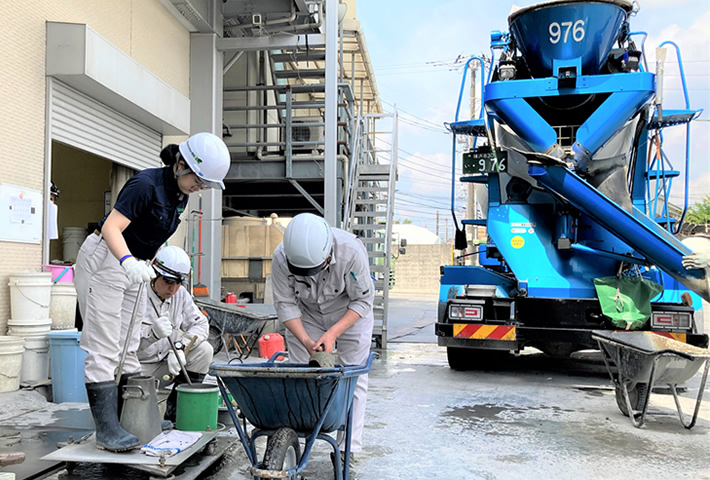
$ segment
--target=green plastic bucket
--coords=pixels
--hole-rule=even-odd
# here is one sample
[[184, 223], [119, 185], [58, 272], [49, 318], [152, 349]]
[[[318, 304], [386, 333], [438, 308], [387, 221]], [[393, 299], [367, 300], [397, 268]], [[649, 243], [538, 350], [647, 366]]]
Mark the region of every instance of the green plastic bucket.
[[219, 389], [216, 385], [202, 384], [194, 384], [192, 385], [182, 384], [177, 387], [178, 394], [177, 399], [176, 428], [183, 431], [197, 431], [216, 430], [217, 426], [218, 406]]

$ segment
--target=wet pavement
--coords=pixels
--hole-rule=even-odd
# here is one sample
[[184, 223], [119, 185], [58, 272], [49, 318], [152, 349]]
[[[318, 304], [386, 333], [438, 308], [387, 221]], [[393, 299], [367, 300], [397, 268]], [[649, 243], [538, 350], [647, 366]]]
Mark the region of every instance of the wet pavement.
[[[394, 300], [389, 334], [396, 332], [405, 343], [391, 342], [389, 350], [374, 362], [370, 377], [364, 451], [357, 455], [355, 479], [363, 480], [416, 479], [580, 479], [585, 478], [624, 479], [710, 479], [710, 391], [706, 394], [697, 425], [691, 430], [684, 429], [676, 416], [673, 398], [666, 392], [652, 394], [646, 428], [636, 429], [618, 410], [608, 374], [598, 352], [579, 352], [569, 359], [556, 359], [531, 350], [505, 361], [496, 360], [473, 371], [459, 373], [448, 368], [445, 350], [424, 339], [433, 332], [436, 310], [435, 297], [412, 300], [405, 297]], [[239, 442], [218, 462], [200, 477], [212, 480], [246, 480], [249, 464]], [[146, 474], [126, 468], [79, 464], [70, 475], [65, 470], [49, 478], [65, 480], [82, 479], [148, 479]], [[324, 442], [316, 443], [304, 476], [311, 480], [333, 479], [328, 447]], [[29, 412], [18, 416], [6, 413], [3, 393], [0, 397], [0, 425], [7, 429], [38, 406], [22, 406]], [[697, 374], [686, 386], [682, 406], [690, 413], [701, 377]], [[61, 431], [63, 423], [45, 418], [47, 425], [55, 425], [46, 435]], [[55, 416], [74, 415], [70, 406]]]

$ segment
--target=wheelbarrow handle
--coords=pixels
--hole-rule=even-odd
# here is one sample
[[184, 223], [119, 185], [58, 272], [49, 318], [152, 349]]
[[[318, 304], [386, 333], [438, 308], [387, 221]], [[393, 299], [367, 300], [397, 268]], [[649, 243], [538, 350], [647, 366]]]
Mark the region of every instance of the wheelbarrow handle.
[[367, 361], [365, 365], [355, 366], [351, 368], [346, 369], [344, 373], [344, 377], [358, 376], [369, 372], [371, 368], [373, 360], [378, 355], [374, 352], [370, 352], [368, 356]]
[[275, 352], [267, 361], [267, 363], [275, 363], [277, 358], [281, 356], [288, 356], [288, 353], [283, 351], [278, 351], [280, 352]]

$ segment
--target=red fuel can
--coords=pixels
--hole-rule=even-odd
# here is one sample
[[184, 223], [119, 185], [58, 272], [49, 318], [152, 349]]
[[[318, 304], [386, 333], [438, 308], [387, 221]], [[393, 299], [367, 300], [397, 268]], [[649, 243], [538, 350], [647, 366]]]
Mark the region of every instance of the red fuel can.
[[237, 302], [237, 295], [231, 292], [226, 294], [224, 302], [227, 303], [232, 303], [232, 304]]
[[[262, 358], [270, 358], [275, 353], [281, 351], [285, 351], [285, 346], [284, 339], [279, 333], [272, 333], [268, 334], [262, 335], [258, 341], [259, 356]], [[283, 360], [284, 356], [279, 356], [276, 360]]]

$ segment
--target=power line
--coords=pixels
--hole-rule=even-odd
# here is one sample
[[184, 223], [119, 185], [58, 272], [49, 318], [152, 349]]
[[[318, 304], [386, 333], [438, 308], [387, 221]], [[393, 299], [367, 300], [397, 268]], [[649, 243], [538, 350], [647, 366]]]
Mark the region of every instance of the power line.
[[[436, 171], [441, 173], [450, 174], [450, 170], [442, 168], [436, 168], [430, 167], [431, 160], [417, 155], [407, 151], [401, 148], [398, 148], [398, 152], [407, 155], [411, 158], [416, 158], [428, 163], [426, 165], [422, 165], [409, 159], [405, 160], [403, 159], [399, 160], [399, 163], [406, 162], [410, 162], [418, 166], [425, 168], [432, 168], [433, 171]], [[383, 143], [391, 147], [391, 143], [384, 140], [379, 140]], [[450, 176], [444, 178], [449, 181], [451, 180]], [[429, 172], [422, 172], [425, 173], [431, 173]]]
[[[399, 203], [404, 202], [407, 204], [422, 207], [438, 209], [443, 209], [450, 208], [450, 206], [443, 203], [434, 204], [414, 201], [409, 200], [405, 199], [401, 199]], [[395, 196], [395, 198], [395, 205], [399, 202]]]
[[[413, 117], [437, 127], [441, 127], [440, 125], [418, 116], [407, 111], [403, 110], [395, 105], [384, 100], [380, 100], [383, 101], [381, 102], [392, 107], [396, 107], [398, 111], [406, 114]], [[442, 110], [439, 110], [443, 113], [449, 113]]]

